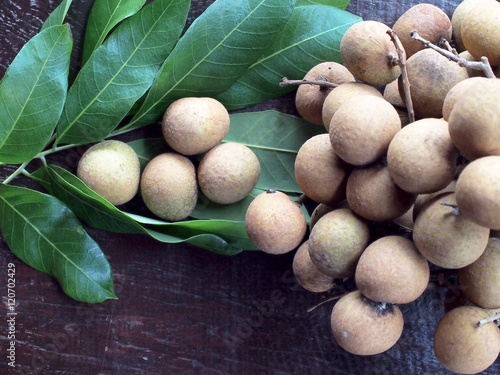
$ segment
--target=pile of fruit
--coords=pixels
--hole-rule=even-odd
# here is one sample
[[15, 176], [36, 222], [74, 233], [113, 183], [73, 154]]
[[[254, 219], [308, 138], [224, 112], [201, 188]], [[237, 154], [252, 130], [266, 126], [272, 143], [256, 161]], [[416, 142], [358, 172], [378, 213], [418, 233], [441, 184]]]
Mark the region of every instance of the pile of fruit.
[[[397, 305], [413, 302], [427, 289], [430, 275], [429, 261], [438, 269], [457, 269], [459, 284], [469, 303], [448, 312], [436, 326], [433, 350], [443, 367], [458, 373], [478, 373], [494, 363], [500, 351], [500, 239], [495, 237], [495, 230], [500, 230], [500, 82], [496, 76], [500, 62], [500, 4], [492, 0], [465, 0], [456, 10], [451, 21], [439, 8], [429, 4], [420, 4], [409, 9], [397, 20], [392, 29], [379, 22], [365, 21], [353, 25], [345, 34], [341, 43], [342, 64], [322, 63], [311, 69], [301, 83], [284, 79], [282, 84], [300, 84], [296, 96], [296, 109], [310, 123], [324, 126], [327, 132], [309, 139], [300, 149], [295, 162], [295, 176], [304, 195], [318, 204], [311, 217], [309, 237], [305, 242], [306, 221], [296, 202], [271, 189], [256, 198], [247, 210], [246, 225], [249, 237], [262, 250], [274, 254], [282, 254], [299, 247], [294, 257], [293, 270], [297, 280], [304, 288], [317, 293], [330, 291], [339, 280], [354, 278], [357, 289], [342, 296], [333, 309], [330, 320], [334, 337], [340, 346], [356, 355], [372, 355], [386, 351], [398, 341], [403, 329], [403, 316]], [[378, 234], [371, 231], [375, 223], [392, 223], [403, 226], [404, 232]]]

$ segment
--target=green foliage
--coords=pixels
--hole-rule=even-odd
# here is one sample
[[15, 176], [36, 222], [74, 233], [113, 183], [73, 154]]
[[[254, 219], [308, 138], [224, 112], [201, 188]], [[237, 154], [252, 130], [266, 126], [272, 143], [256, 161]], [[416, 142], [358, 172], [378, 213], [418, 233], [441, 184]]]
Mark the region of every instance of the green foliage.
[[72, 0], [63, 0], [59, 6], [54, 10], [44, 23], [41, 30], [42, 31], [52, 26], [55, 26], [62, 25], [66, 16], [70, 6], [71, 6]]

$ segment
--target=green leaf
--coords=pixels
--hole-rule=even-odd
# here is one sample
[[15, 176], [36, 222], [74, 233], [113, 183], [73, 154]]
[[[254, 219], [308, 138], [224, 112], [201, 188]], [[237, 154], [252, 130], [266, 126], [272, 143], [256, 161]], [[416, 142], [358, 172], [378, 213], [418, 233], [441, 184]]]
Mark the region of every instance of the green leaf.
[[165, 62], [156, 78], [142, 107], [126, 128], [135, 128], [155, 122], [162, 114], [171, 102], [185, 96], [214, 96], [230, 87], [259, 57], [278, 36], [291, 14], [295, 0], [217, 0], [195, 21], [180, 40]]
[[72, 0], [63, 0], [60, 4], [50, 15], [46, 20], [43, 25], [41, 31], [42, 31], [50, 27], [55, 26], [62, 25], [72, 2]]
[[340, 49], [340, 42], [344, 34], [351, 25], [362, 20], [358, 16], [331, 6], [317, 5], [296, 7], [286, 26], [273, 44], [228, 90], [215, 97], [231, 110], [244, 108], [287, 93], [297, 88], [293, 86], [280, 87], [279, 83], [284, 76], [292, 79], [301, 79], [315, 65], [321, 62], [328, 61], [341, 62]]
[[296, 4], [297, 8], [298, 6], [317, 5], [323, 5], [332, 6], [340, 9], [344, 9], [349, 5], [350, 1], [351, 0], [298, 0]]
[[133, 105], [149, 88], [160, 66], [172, 49], [184, 26], [190, 2], [189, 0], [156, 0], [122, 23], [92, 55], [80, 72], [69, 92], [62, 116], [58, 125], [58, 143], [66, 143], [83, 144], [99, 141], [107, 136], [127, 114]]
[[69, 66], [72, 44], [69, 28], [65, 25], [50, 27], [32, 38], [21, 50], [7, 70], [4, 77], [0, 83], [0, 162], [16, 164], [31, 160], [47, 144], [60, 117], [67, 91]]
[[301, 192], [295, 178], [294, 166], [297, 153], [304, 142], [313, 136], [325, 132], [324, 127], [309, 124], [301, 118], [270, 110], [269, 111], [240, 113], [231, 115], [231, 123], [228, 133], [222, 142], [236, 142], [241, 143], [251, 148], [258, 158], [261, 165], [261, 175], [256, 187], [263, 190], [271, 188], [285, 192]]
[[244, 223], [228, 220], [206, 220], [182, 221], [172, 223], [123, 212], [87, 187], [79, 178], [62, 168], [48, 164], [30, 175], [45, 187], [50, 193], [66, 203], [77, 216], [88, 224], [96, 228], [119, 233], [140, 233], [148, 235], [162, 242], [175, 243], [186, 242], [219, 253], [229, 255], [235, 254], [245, 250], [254, 250], [255, 246], [249, 240], [244, 227]]
[[110, 31], [121, 21], [135, 14], [144, 4], [146, 0], [96, 0], [92, 8], [87, 24], [82, 56], [82, 66], [85, 64], [95, 49], [101, 45]]
[[72, 212], [56, 198], [29, 189], [0, 184], [0, 228], [9, 246], [15, 255], [32, 267], [56, 278], [67, 295], [79, 301], [91, 303], [101, 302], [107, 299], [116, 299], [113, 289], [112, 275], [109, 263], [97, 244], [85, 232]]

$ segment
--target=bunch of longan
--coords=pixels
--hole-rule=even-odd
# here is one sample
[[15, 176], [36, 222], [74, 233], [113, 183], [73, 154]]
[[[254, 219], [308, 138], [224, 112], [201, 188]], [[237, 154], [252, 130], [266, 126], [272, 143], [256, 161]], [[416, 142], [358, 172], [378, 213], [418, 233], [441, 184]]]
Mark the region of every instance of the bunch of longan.
[[[470, 304], [448, 312], [437, 325], [434, 337], [434, 351], [439, 362], [449, 370], [461, 373], [478, 373], [494, 363], [500, 351], [500, 317], [489, 318], [490, 314], [500, 313], [500, 239], [493, 237], [494, 230], [500, 230], [500, 80], [496, 77], [500, 64], [500, 3], [494, 0], [466, 0], [458, 6], [451, 20], [441, 9], [429, 4], [419, 4], [407, 10], [391, 28], [379, 22], [365, 21], [353, 25], [344, 35], [340, 48], [343, 64], [321, 63], [308, 72], [296, 93], [296, 109], [310, 123], [324, 126], [327, 132], [309, 139], [299, 150], [295, 164], [295, 177], [305, 196], [318, 204], [311, 217], [309, 238], [304, 242], [306, 223], [295, 203], [272, 190], [256, 198], [247, 212], [249, 236], [259, 247], [270, 253], [283, 253], [298, 248], [293, 263], [293, 271], [299, 284], [313, 292], [330, 291], [337, 279], [354, 278], [357, 290], [344, 295], [334, 306], [331, 317], [332, 334], [340, 346], [357, 355], [372, 355], [386, 351], [396, 343], [403, 331], [403, 317], [397, 305], [412, 302], [425, 292], [430, 278], [429, 262], [439, 267], [457, 270], [459, 283]], [[399, 223], [407, 232], [373, 234], [374, 223]]]

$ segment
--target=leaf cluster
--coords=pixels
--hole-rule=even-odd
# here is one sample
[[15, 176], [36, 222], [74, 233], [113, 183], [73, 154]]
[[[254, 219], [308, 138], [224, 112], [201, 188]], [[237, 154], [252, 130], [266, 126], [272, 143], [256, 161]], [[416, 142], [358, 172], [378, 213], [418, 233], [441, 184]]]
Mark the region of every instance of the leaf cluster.
[[[298, 118], [273, 111], [232, 114], [230, 130], [223, 142], [240, 142], [253, 149], [262, 165], [262, 175], [254, 191], [245, 199], [233, 205], [219, 206], [201, 196], [191, 219], [179, 222], [168, 222], [120, 210], [92, 191], [69, 170], [47, 163], [45, 156], [65, 149], [102, 140], [158, 121], [168, 105], [178, 98], [189, 96], [210, 96], [218, 99], [229, 109], [241, 109], [287, 93], [291, 89], [279, 87], [278, 83], [282, 76], [300, 77], [316, 63], [325, 60], [340, 61], [339, 46], [343, 33], [360, 18], [343, 10], [350, 1], [278, 0], [217, 0], [184, 31], [190, 5], [190, 0], [156, 0], [144, 5], [146, 0], [96, 0], [88, 19], [80, 71], [70, 87], [68, 78], [73, 42], [69, 24], [63, 24], [72, 1], [63, 0], [48, 18], [38, 34], [26, 43], [7, 70], [0, 84], [0, 164], [19, 164], [17, 171], [0, 184], [0, 229], [11, 250], [27, 264], [56, 278], [66, 294], [77, 300], [92, 303], [114, 298], [111, 268], [99, 246], [86, 233], [79, 220], [93, 227], [113, 232], [143, 234], [165, 243], [185, 242], [219, 253], [229, 255], [256, 248], [247, 237], [244, 225], [244, 214], [253, 197], [270, 187], [292, 194], [300, 192], [294, 177], [293, 165], [297, 151], [306, 140], [319, 131]], [[130, 143], [139, 156], [142, 166], [166, 148], [165, 141], [157, 139], [138, 139]], [[21, 172], [44, 187], [49, 194], [8, 184]], [[25, 168], [33, 159], [42, 159], [43, 166], [30, 174]]]

